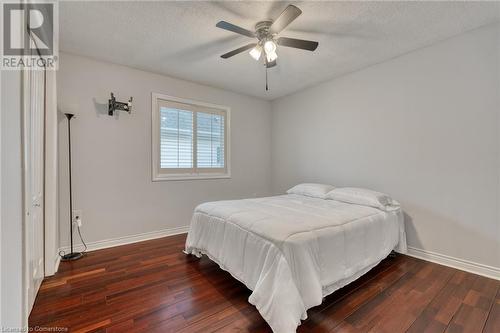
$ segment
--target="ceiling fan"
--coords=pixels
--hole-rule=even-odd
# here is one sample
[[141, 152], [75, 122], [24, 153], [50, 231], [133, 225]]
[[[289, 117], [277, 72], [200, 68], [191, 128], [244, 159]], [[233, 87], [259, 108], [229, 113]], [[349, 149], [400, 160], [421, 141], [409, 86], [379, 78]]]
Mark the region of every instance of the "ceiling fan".
[[251, 31], [227, 22], [221, 21], [216, 24], [216, 27], [230, 31], [252, 38], [257, 38], [257, 42], [248, 44], [220, 56], [225, 59], [245, 51], [251, 49], [249, 53], [258, 62], [263, 52], [266, 68], [270, 68], [276, 66], [277, 52], [277, 45], [282, 46], [296, 48], [310, 51], [314, 51], [318, 47], [319, 43], [315, 41], [304, 40], [277, 36], [282, 31], [302, 13], [300, 9], [293, 5], [288, 5], [276, 20], [267, 20], [258, 22], [255, 26], [255, 31]]

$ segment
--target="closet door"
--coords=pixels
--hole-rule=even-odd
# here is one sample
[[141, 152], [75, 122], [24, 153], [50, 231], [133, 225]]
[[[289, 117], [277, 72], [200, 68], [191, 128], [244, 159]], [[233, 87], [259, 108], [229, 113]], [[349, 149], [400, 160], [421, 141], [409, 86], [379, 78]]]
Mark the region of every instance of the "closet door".
[[25, 226], [25, 246], [26, 280], [27, 314], [31, 311], [35, 299], [39, 288], [44, 277], [44, 155], [45, 137], [44, 133], [45, 121], [45, 70], [34, 70], [26, 69], [24, 75], [24, 147], [25, 169], [25, 209], [26, 213]]

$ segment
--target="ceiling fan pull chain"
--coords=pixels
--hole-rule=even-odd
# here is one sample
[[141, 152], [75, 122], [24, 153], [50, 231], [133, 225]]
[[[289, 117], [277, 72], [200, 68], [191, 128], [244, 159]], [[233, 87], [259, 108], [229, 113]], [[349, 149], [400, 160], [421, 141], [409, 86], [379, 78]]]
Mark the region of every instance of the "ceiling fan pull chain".
[[270, 90], [268, 88], [268, 71], [267, 62], [265, 66], [265, 70], [266, 86], [266, 91]]

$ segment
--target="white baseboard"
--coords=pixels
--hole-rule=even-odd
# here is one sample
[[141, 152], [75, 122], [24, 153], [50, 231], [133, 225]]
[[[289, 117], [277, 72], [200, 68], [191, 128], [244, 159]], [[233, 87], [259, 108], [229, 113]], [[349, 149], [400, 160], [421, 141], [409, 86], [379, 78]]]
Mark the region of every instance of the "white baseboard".
[[447, 266], [479, 275], [498, 280], [500, 280], [500, 268], [495, 267], [477, 263], [466, 260], [453, 257], [425, 250], [411, 247], [409, 245], [407, 255], [424, 260]]
[[[92, 242], [87, 242], [87, 252], [128, 244], [149, 240], [170, 236], [185, 233], [187, 233], [189, 229], [189, 226], [182, 226], [184, 227], [179, 227], [150, 232], [128, 236], [120, 237], [111, 239], [103, 240]], [[84, 251], [84, 245], [80, 243], [75, 245], [74, 246], [74, 251]], [[66, 253], [70, 251], [70, 246], [60, 247], [60, 250]]]

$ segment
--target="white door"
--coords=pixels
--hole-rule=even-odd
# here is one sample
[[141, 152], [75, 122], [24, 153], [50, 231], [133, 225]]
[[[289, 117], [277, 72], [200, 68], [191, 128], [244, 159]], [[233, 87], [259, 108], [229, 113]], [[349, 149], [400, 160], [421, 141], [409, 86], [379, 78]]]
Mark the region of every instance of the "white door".
[[31, 310], [44, 275], [44, 145], [45, 109], [45, 70], [25, 70], [24, 77], [24, 99], [25, 103], [24, 124], [25, 190], [26, 217], [25, 228], [25, 249], [27, 300], [26, 304], [28, 315]]

